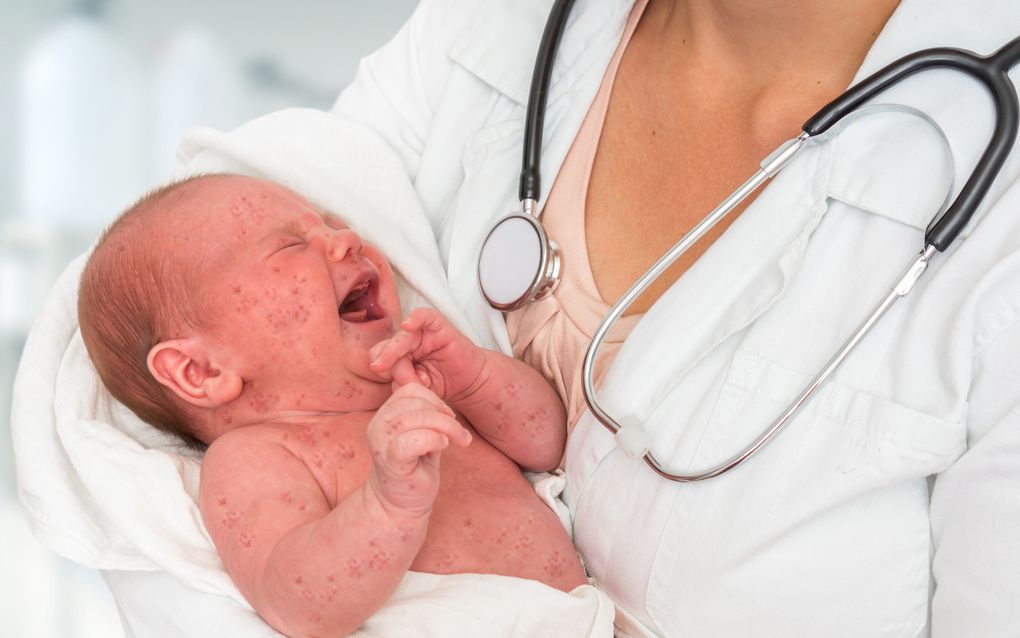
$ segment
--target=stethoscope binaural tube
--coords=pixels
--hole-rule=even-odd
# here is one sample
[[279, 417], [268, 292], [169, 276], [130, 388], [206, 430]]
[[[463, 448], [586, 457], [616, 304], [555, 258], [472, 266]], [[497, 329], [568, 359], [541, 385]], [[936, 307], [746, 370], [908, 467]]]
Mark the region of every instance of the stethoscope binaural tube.
[[[629, 455], [642, 458], [660, 476], [676, 482], [696, 482], [716, 477], [733, 469], [756, 454], [784, 428], [831, 376], [855, 347], [898, 299], [909, 294], [936, 252], [943, 252], [965, 227], [983, 200], [1003, 165], [1016, 139], [1020, 111], [1015, 87], [1008, 76], [1009, 69], [1020, 61], [1020, 38], [1015, 38], [987, 58], [960, 49], [940, 48], [919, 51], [890, 64], [862, 81], [824, 107], [804, 125], [800, 136], [783, 144], [763, 162], [760, 170], [689, 232], [630, 288], [612, 308], [597, 330], [586, 353], [582, 368], [582, 385], [586, 401], [596, 419], [616, 435], [618, 444]], [[795, 156], [807, 141], [827, 131], [866, 102], [897, 82], [919, 71], [938, 67], [955, 69], [978, 79], [989, 89], [995, 103], [996, 121], [992, 138], [964, 186], [943, 215], [932, 223], [925, 234], [924, 247], [887, 294], [780, 416], [764, 429], [758, 437], [736, 455], [717, 465], [694, 471], [680, 472], [659, 462], [649, 450], [649, 437], [639, 425], [622, 426], [598, 404], [593, 383], [593, 370], [598, 348], [613, 324], [648, 285], [705, 233], [760, 185], [773, 176]]]
[[556, 0], [544, 29], [534, 68], [527, 111], [519, 195], [522, 207], [520, 212], [510, 214], [499, 221], [483, 241], [478, 264], [478, 283], [483, 296], [492, 307], [504, 311], [516, 310], [553, 292], [560, 280], [560, 252], [554, 241], [550, 240], [539, 222], [538, 202], [540, 198], [540, 164], [545, 108], [555, 55], [573, 0]]
[[938, 68], [948, 68], [962, 72], [981, 82], [989, 91], [993, 99], [996, 113], [995, 127], [988, 145], [960, 192], [946, 212], [925, 234], [925, 244], [934, 246], [942, 253], [962, 231], [984, 199], [994, 180], [1000, 171], [1016, 139], [1020, 112], [1016, 88], [1008, 76], [1008, 71], [1020, 61], [1020, 36], [1008, 42], [990, 56], [980, 56], [969, 51], [951, 48], [932, 48], [910, 54], [888, 65], [855, 85], [824, 107], [803, 125], [803, 131], [810, 137], [822, 134], [846, 115], [894, 84], [920, 71]]

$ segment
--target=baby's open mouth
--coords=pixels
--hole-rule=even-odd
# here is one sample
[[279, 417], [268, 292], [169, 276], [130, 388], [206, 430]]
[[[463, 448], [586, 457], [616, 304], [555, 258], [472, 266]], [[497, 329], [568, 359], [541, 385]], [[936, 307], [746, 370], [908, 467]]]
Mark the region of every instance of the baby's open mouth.
[[351, 323], [364, 323], [380, 319], [386, 316], [377, 303], [377, 279], [369, 278], [355, 285], [344, 298], [338, 308], [338, 312], [341, 320]]

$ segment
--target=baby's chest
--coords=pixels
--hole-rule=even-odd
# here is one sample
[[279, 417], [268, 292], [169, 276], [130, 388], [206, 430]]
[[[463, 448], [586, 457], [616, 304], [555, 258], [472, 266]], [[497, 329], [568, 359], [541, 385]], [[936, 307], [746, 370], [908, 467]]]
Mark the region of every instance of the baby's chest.
[[318, 482], [331, 508], [344, 499], [366, 481], [372, 464], [365, 428], [356, 428], [345, 425], [341, 427], [332, 427], [328, 425], [301, 425], [283, 434], [285, 443], [292, 452], [304, 461]]

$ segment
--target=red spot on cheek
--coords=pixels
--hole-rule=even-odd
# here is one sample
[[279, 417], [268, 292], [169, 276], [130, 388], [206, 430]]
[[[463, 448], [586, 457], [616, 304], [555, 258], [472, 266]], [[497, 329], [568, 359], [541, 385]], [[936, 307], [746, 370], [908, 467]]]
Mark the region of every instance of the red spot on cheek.
[[347, 575], [352, 578], [359, 579], [362, 577], [362, 562], [352, 558], [347, 560], [345, 567]]
[[245, 548], [250, 548], [255, 538], [254, 535], [242, 532], [239, 537], [239, 541], [241, 545]]
[[225, 516], [222, 520], [222, 524], [229, 529], [234, 528], [240, 519], [242, 514], [232, 511], [227, 511]]

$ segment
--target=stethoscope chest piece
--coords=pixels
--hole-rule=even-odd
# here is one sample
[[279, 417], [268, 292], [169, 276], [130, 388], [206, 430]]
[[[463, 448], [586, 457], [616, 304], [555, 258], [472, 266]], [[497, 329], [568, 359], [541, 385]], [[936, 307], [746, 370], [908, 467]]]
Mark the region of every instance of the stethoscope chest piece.
[[523, 213], [509, 215], [501, 220], [489, 233], [482, 247], [478, 264], [478, 278], [481, 291], [487, 302], [499, 310], [508, 311], [520, 308], [530, 301], [540, 299], [550, 294], [558, 285], [560, 268], [560, 251], [554, 242], [548, 238], [541, 225], [534, 217]]

